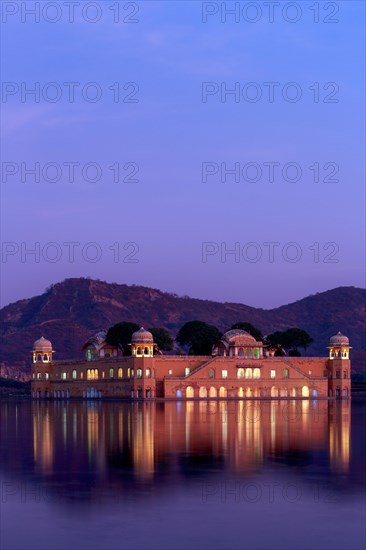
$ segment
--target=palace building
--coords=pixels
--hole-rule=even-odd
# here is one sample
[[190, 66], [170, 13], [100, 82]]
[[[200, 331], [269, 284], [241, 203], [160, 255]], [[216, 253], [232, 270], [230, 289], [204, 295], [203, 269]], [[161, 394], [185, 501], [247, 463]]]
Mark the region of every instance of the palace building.
[[246, 331], [237, 329], [227, 331], [213, 347], [211, 356], [175, 355], [163, 355], [159, 352], [150, 332], [141, 327], [131, 338], [131, 356], [123, 356], [123, 349], [107, 344], [105, 332], [99, 332], [87, 341], [83, 348], [85, 359], [75, 360], [55, 361], [53, 357], [55, 352], [50, 341], [42, 337], [33, 344], [32, 383], [32, 394], [34, 398], [67, 398], [164, 399], [209, 399], [286, 398], [350, 398], [350, 364], [349, 353], [350, 347], [348, 338], [340, 333], [329, 339], [329, 357], [306, 357], [274, 356], [274, 352], [265, 349], [262, 342], [257, 341]]

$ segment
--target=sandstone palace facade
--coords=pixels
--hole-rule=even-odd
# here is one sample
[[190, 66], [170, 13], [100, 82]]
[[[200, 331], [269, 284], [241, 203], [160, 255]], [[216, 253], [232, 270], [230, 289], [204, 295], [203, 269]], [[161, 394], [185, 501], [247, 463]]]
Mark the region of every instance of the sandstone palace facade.
[[131, 356], [123, 356], [121, 350], [106, 343], [104, 333], [99, 333], [84, 345], [85, 359], [78, 361], [53, 361], [54, 350], [50, 341], [42, 337], [34, 343], [32, 369], [32, 394], [34, 398], [96, 398], [135, 399], [197, 399], [298, 398], [350, 398], [350, 364], [349, 353], [350, 347], [348, 338], [340, 333], [330, 338], [327, 357], [277, 357], [265, 350], [262, 343], [243, 330], [229, 330], [213, 348], [211, 356], [173, 355], [163, 355], [158, 352], [151, 333], [142, 328], [131, 336]]

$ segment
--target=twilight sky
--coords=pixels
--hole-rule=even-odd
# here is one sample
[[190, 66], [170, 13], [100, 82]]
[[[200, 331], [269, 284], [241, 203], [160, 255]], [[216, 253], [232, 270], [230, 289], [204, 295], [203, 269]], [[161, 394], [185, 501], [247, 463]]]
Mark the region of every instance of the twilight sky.
[[[113, 282], [151, 286], [182, 295], [216, 300], [240, 302], [259, 307], [272, 307], [341, 285], [364, 286], [364, 14], [364, 2], [300, 2], [275, 4], [272, 15], [266, 2], [240, 2], [237, 15], [224, 14], [220, 2], [173, 1], [105, 2], [82, 2], [74, 7], [74, 20], [65, 2], [41, 2], [43, 13], [32, 15], [24, 12], [24, 5], [31, 9], [36, 2], [2, 2], [2, 222], [1, 305], [42, 293], [47, 286], [68, 277], [88, 276]], [[226, 2], [228, 10], [236, 3]]]

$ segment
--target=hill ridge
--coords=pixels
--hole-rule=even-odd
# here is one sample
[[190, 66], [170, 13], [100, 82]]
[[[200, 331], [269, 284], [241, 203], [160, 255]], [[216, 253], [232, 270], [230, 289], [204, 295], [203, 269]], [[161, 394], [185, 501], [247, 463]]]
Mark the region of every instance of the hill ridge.
[[53, 342], [57, 359], [81, 358], [81, 346], [89, 336], [101, 328], [107, 328], [117, 322], [125, 320], [140, 323], [144, 326], [165, 326], [174, 336], [185, 321], [200, 319], [216, 326], [222, 332], [236, 322], [243, 321], [250, 322], [267, 334], [273, 331], [298, 326], [308, 331], [314, 339], [314, 344], [308, 349], [308, 355], [325, 355], [328, 338], [340, 330], [348, 335], [354, 350], [363, 350], [365, 346], [366, 322], [365, 310], [366, 290], [351, 286], [343, 286], [310, 295], [288, 304], [269, 309], [259, 308], [235, 302], [221, 302], [183, 296], [144, 286], [110, 283], [96, 279], [72, 277], [52, 285], [42, 294], [6, 305], [0, 310], [1, 326], [1, 343], [0, 362], [7, 373], [27, 373], [33, 341], [43, 334]]

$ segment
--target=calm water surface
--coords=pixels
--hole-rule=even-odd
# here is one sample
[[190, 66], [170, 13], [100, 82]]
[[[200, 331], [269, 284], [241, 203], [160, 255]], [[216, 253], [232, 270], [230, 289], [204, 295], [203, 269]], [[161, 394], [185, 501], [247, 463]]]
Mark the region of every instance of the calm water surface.
[[1, 491], [0, 550], [153, 549], [159, 550], [188, 549], [279, 549], [364, 550], [366, 545], [365, 528], [365, 439], [366, 401], [354, 399], [350, 402], [305, 401], [177, 402], [161, 403], [33, 402], [1, 401], [0, 470]]

